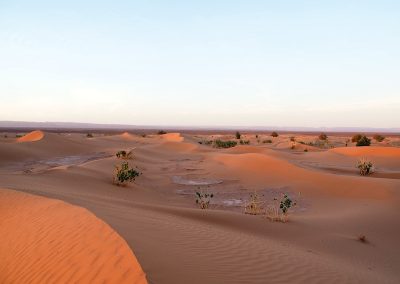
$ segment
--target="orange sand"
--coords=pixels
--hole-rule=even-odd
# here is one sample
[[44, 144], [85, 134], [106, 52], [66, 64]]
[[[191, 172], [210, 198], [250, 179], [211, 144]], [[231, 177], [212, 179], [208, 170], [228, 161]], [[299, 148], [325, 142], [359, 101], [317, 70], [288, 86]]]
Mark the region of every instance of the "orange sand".
[[38, 130], [34, 131], [33, 131], [25, 135], [24, 136], [17, 139], [17, 142], [32, 142], [41, 140], [44, 136], [44, 133], [42, 131]]
[[144, 273], [132, 252], [123, 239], [106, 224], [85, 209], [69, 205], [60, 201], [39, 197], [10, 190], [0, 189], [0, 233], [1, 237], [0, 248], [0, 283], [7, 283], [143, 283], [147, 283]]

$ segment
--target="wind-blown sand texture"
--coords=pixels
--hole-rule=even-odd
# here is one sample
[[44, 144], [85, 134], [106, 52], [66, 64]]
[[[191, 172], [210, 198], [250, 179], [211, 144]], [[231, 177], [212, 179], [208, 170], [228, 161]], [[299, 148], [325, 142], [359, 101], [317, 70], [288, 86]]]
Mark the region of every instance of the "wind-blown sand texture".
[[69, 205], [63, 202], [5, 189], [0, 189], [0, 234], [1, 238], [0, 247], [0, 283], [146, 283], [145, 275], [132, 252], [124, 240], [106, 224], [85, 209]]
[[[241, 145], [228, 149], [218, 149], [200, 142], [216, 139], [235, 140], [234, 134], [175, 133], [163, 135], [149, 134], [144, 137], [135, 134], [101, 135], [88, 139], [85, 134], [62, 134], [46, 133], [42, 139], [33, 143], [9, 143], [5, 140], [0, 141], [0, 187], [8, 188], [61, 200], [87, 209], [106, 222], [123, 238], [134, 252], [150, 283], [400, 283], [400, 244], [400, 161], [396, 145], [400, 138], [392, 136], [380, 143], [373, 142], [371, 147], [355, 147], [354, 143], [345, 144], [351, 135], [329, 136], [329, 143], [321, 145], [315, 142], [318, 134], [285, 134], [275, 138], [266, 133], [243, 135], [242, 139], [250, 141], [250, 145]], [[270, 203], [284, 192], [298, 202], [291, 214], [288, 223], [270, 222], [264, 217], [243, 214], [243, 205], [256, 190], [265, 201]], [[114, 166], [122, 162], [115, 157], [116, 151], [134, 149], [133, 156], [129, 163], [142, 173], [135, 182], [126, 187], [112, 186], [111, 179]], [[89, 156], [95, 153], [107, 154], [89, 161], [81, 160], [61, 167], [53, 164], [43, 167], [44, 161], [83, 155]], [[360, 176], [355, 165], [359, 157], [366, 157], [374, 161], [375, 173], [366, 177]], [[194, 192], [198, 190], [214, 193], [210, 210], [201, 210], [196, 205]], [[74, 274], [74, 270], [59, 267], [65, 275]], [[99, 252], [99, 257], [110, 252], [105, 245]], [[40, 271], [33, 263], [24, 262], [27, 266]], [[358, 241], [360, 235], [366, 235], [366, 242]], [[290, 142], [290, 136], [296, 136], [296, 143]], [[20, 233], [29, 232], [21, 226]], [[271, 138], [271, 144], [262, 142]]]

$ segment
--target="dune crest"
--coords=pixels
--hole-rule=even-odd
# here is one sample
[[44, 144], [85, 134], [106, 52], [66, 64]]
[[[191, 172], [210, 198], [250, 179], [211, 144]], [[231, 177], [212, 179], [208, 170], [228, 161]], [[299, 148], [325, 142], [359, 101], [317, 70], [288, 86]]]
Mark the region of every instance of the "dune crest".
[[70, 205], [61, 201], [36, 196], [5, 189], [0, 189], [0, 233], [2, 241], [0, 243], [0, 283], [7, 283], [112, 283], [147, 283], [143, 270], [125, 241], [106, 224], [85, 209]]
[[31, 142], [38, 141], [44, 138], [44, 134], [43, 132], [39, 130], [35, 130], [25, 135], [24, 136], [17, 139], [17, 142]]
[[165, 140], [169, 142], [182, 142], [184, 141], [184, 137], [182, 137], [180, 133], [166, 133], [168, 134], [164, 134], [160, 136]]

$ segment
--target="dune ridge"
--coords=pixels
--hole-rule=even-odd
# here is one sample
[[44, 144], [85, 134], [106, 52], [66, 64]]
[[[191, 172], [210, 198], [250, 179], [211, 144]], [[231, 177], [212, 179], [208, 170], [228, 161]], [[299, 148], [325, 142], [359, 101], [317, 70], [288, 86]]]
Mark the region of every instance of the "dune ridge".
[[27, 134], [22, 137], [19, 137], [17, 140], [18, 143], [27, 142], [33, 142], [38, 141], [44, 138], [44, 134], [43, 132], [39, 130], [35, 130]]
[[85, 209], [70, 205], [63, 202], [5, 189], [0, 189], [0, 233], [1, 237], [0, 248], [0, 283], [71, 283], [75, 282], [86, 283], [147, 283], [145, 275], [134, 255], [124, 240], [106, 224]]

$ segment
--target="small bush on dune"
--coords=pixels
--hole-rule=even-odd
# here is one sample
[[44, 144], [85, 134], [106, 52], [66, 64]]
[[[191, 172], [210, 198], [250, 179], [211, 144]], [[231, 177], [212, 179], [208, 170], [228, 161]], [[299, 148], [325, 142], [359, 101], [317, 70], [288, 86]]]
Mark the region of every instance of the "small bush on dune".
[[168, 133], [167, 132], [163, 130], [159, 130], [157, 134], [159, 135], [163, 135]]
[[122, 159], [133, 159], [133, 150], [132, 150], [128, 152], [124, 151], [126, 150], [121, 150], [116, 153], [116, 157]]
[[296, 141], [294, 136], [291, 136], [290, 139], [291, 142], [295, 142]]
[[365, 158], [361, 158], [360, 161], [359, 159], [356, 166], [359, 170], [360, 175], [365, 176], [371, 174], [373, 170], [373, 163], [369, 160]]
[[308, 149], [304, 149], [304, 152], [308, 152]]
[[319, 140], [327, 140], [328, 137], [327, 136], [325, 133], [322, 133], [318, 136]]
[[372, 137], [378, 142], [382, 142], [385, 138], [384, 136], [377, 134]]
[[93, 138], [93, 134], [91, 133], [87, 133], [86, 137], [89, 138]]
[[241, 135], [240, 132], [237, 131], [235, 134], [236, 139], [239, 139], [237, 140], [241, 139]]
[[240, 144], [243, 145], [249, 145], [250, 143], [250, 141], [248, 140], [240, 140]]
[[128, 162], [124, 162], [119, 166], [115, 166], [115, 172], [113, 178], [113, 183], [120, 186], [124, 186], [125, 185], [129, 182], [133, 182], [140, 174], [139, 172], [132, 168], [130, 168]]
[[363, 136], [357, 141], [356, 146], [370, 146], [371, 142], [371, 140], [365, 136]]
[[199, 207], [201, 209], [208, 209], [212, 198], [214, 197], [214, 194], [212, 193], [204, 193], [201, 191], [196, 191], [196, 203]]
[[229, 148], [234, 147], [238, 144], [237, 143], [236, 141], [223, 141], [218, 139], [214, 141], [214, 143], [215, 147], [220, 148]]
[[278, 137], [279, 136], [277, 132], [276, 133], [275, 131], [271, 133], [271, 136], [274, 137]]
[[290, 209], [297, 204], [286, 194], [283, 194], [281, 199], [275, 198], [274, 199], [274, 204], [270, 205], [267, 209], [267, 218], [271, 220], [271, 221], [286, 222], [288, 221], [289, 213]]

